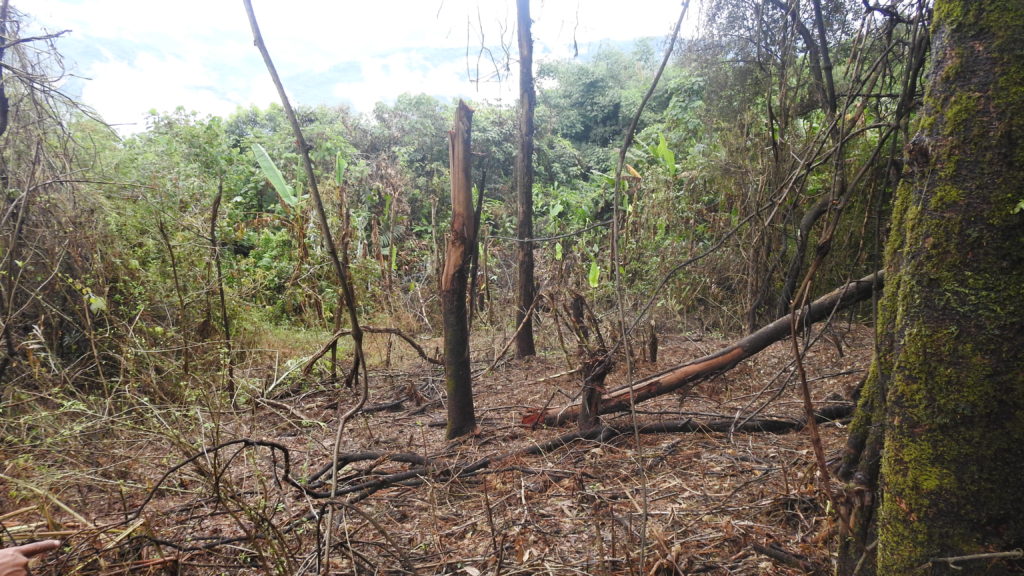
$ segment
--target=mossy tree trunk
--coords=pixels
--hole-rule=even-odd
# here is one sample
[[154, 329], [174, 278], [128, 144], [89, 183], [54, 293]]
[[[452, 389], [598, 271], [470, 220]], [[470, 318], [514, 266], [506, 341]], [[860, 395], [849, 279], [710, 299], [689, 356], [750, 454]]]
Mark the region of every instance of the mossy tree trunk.
[[472, 110], [461, 100], [458, 105], [453, 129], [450, 134], [451, 190], [452, 214], [451, 232], [445, 256], [445, 262], [441, 279], [441, 298], [444, 329], [444, 347], [448, 412], [447, 438], [451, 439], [473, 432], [476, 426], [470, 365], [469, 329], [466, 296], [471, 248], [476, 243], [476, 235], [471, 190], [471, 134]]
[[[932, 67], [918, 134], [907, 147], [907, 177], [898, 191], [886, 253], [886, 287], [878, 315], [878, 352], [864, 389], [840, 475], [846, 480], [850, 524], [841, 536], [840, 574], [1004, 574], [1024, 571], [1024, 563], [992, 555], [1024, 546], [1024, 499], [1020, 490], [1024, 477], [1024, 213], [1014, 213], [1024, 194], [1024, 1], [935, 0]], [[951, 564], [933, 559], [985, 554]]]

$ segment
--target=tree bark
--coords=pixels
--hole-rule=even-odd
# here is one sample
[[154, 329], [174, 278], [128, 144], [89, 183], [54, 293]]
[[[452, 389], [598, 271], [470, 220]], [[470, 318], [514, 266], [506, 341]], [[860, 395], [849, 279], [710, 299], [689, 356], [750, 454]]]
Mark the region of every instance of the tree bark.
[[[602, 396], [597, 413], [602, 414], [629, 410], [632, 405], [697, 383], [711, 376], [727, 371], [743, 360], [759, 352], [770, 345], [792, 334], [792, 318], [788, 314], [783, 317], [718, 352], [645, 378], [632, 385], [617, 389]], [[881, 285], [883, 278], [879, 272], [848, 284], [825, 295], [800, 311], [797, 325], [800, 330], [829, 317], [835, 312], [868, 298]], [[530, 412], [523, 419], [523, 424], [531, 426], [541, 423], [555, 427], [580, 416], [580, 403], [575, 403], [567, 406]]]
[[533, 233], [533, 172], [535, 91], [532, 67], [532, 47], [531, 22], [529, 0], [517, 0], [518, 39], [520, 60], [520, 93], [518, 115], [518, 150], [515, 162], [515, 183], [518, 202], [517, 237], [518, 303], [514, 325], [523, 327], [516, 334], [516, 356], [520, 358], [536, 354], [531, 311], [536, 294], [534, 274]]
[[476, 426], [471, 377], [469, 335], [466, 295], [469, 262], [476, 235], [471, 189], [471, 136], [472, 110], [460, 100], [450, 136], [452, 224], [441, 281], [441, 297], [444, 331], [444, 340], [448, 418], [447, 437], [450, 439], [473, 432]]
[[[932, 64], [919, 130], [907, 148], [907, 177], [897, 192], [886, 254], [886, 287], [878, 315], [878, 350], [853, 423], [840, 476], [846, 480], [851, 526], [840, 538], [840, 574], [1019, 574], [1024, 564], [991, 555], [1024, 546], [1024, 502], [1018, 488], [1024, 475], [1024, 265], [1024, 215], [1013, 211], [1024, 194], [1024, 6], [1018, 0], [935, 0]], [[960, 563], [944, 560], [965, 557]]]

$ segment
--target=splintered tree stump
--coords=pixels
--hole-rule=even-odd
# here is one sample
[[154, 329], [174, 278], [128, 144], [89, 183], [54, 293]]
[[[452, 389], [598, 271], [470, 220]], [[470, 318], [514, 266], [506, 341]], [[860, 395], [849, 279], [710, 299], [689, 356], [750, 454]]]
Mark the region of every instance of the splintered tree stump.
[[605, 349], [599, 349], [584, 361], [581, 372], [583, 376], [583, 388], [581, 402], [580, 416], [578, 422], [578, 427], [581, 432], [586, 431], [600, 424], [599, 409], [601, 398], [605, 390], [605, 379], [614, 367], [614, 362], [611, 355]]
[[469, 329], [466, 296], [471, 248], [477, 243], [471, 191], [471, 142], [472, 110], [460, 99], [450, 136], [452, 222], [441, 281], [441, 298], [444, 333], [444, 356], [448, 402], [448, 420], [447, 437], [451, 439], [474, 432], [476, 425], [470, 364]]

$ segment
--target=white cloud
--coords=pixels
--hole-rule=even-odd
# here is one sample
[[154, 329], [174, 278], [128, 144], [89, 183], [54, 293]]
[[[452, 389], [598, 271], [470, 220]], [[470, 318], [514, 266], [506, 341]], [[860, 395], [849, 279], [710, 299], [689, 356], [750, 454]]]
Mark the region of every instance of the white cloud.
[[[90, 74], [103, 80], [86, 83], [82, 95], [83, 101], [103, 103], [100, 111], [109, 123], [123, 125], [126, 132], [145, 127], [137, 125], [149, 109], [163, 111], [172, 110], [178, 105], [212, 114], [225, 114], [234, 110], [234, 104], [211, 89], [212, 79], [206, 70], [197, 69], [184, 60], [158, 56], [147, 52], [139, 54], [132, 62], [109, 61], [97, 63], [90, 68]], [[161, 77], [174, 80], [161, 81]]]
[[[79, 61], [81, 74], [89, 78], [81, 97], [112, 123], [140, 122], [149, 109], [170, 110], [179, 105], [205, 113], [223, 115], [250, 104], [264, 106], [278, 99], [255, 47], [241, 0], [177, 0], [173, 3], [144, 0], [34, 0], [27, 9], [51, 30], [72, 28], [77, 45], [93, 47], [90, 55], [65, 54], [70, 61]], [[254, 9], [277, 68], [287, 82], [288, 77], [325, 75], [341, 66], [361, 70], [361, 77], [325, 85], [321, 101], [346, 101], [359, 111], [368, 111], [376, 101], [389, 100], [403, 92], [470, 97], [477, 100], [511, 94], [510, 86], [487, 82], [475, 87], [467, 80], [465, 49], [469, 46], [471, 66], [481, 40], [492, 46], [504, 44], [515, 59], [515, 0], [381, 0], [365, 2], [310, 0], [254, 0]], [[584, 54], [588, 44], [602, 39], [623, 40], [644, 36], [665, 36], [682, 7], [677, 0], [533, 0], [532, 7], [537, 58], [572, 56], [574, 42]], [[460, 56], [431, 61], [421, 54], [438, 54], [425, 48], [459, 48]]]
[[348, 103], [356, 110], [367, 111], [372, 110], [374, 104], [380, 101], [393, 101], [395, 97], [404, 92], [424, 93], [445, 98], [461, 97], [477, 101], [511, 96], [510, 88], [515, 89], [510, 83], [500, 84], [493, 82], [472, 83], [466, 80], [466, 63], [461, 59], [430, 63], [414, 52], [401, 52], [386, 56], [370, 58], [362, 62], [361, 78], [356, 81], [334, 83], [331, 94], [340, 101]]

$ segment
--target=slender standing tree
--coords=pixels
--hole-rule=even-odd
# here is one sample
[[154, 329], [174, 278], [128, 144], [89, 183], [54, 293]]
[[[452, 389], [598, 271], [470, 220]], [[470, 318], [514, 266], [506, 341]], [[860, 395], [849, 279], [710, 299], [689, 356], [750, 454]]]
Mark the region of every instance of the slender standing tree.
[[[0, 361], [0, 383], [2, 383], [8, 366], [17, 358], [17, 351], [13, 334], [10, 328], [12, 317], [12, 305], [8, 305], [7, 293], [11, 290], [10, 282], [14, 275], [7, 274], [6, 286], [0, 283], [0, 308], [2, 315], [0, 319], [0, 338], [4, 341], [5, 347], [4, 354]], [[9, 10], [9, 0], [0, 0], [0, 138], [6, 132], [9, 121], [10, 106], [5, 87], [3, 59], [8, 38], [7, 33], [7, 25]], [[0, 162], [0, 187], [6, 192], [9, 182], [6, 166], [6, 162]], [[4, 246], [6, 254], [5, 258], [9, 271], [15, 263], [13, 255], [13, 243]]]
[[[3, 135], [7, 128], [9, 120], [9, 114], [10, 108], [3, 77], [4, 67], [0, 65], [0, 135]], [[9, 9], [9, 0], [2, 0], [0, 3], [0, 62], [2, 62], [8, 40], [7, 33], [7, 25]], [[6, 171], [1, 166], [0, 169], [4, 172], [0, 172], [0, 182], [6, 186]]]
[[841, 536], [840, 574], [1010, 574], [1024, 570], [1019, 549], [1024, 545], [1024, 502], [1020, 488], [1024, 472], [1024, 212], [1024, 4], [1018, 0], [935, 0], [932, 61], [918, 132], [906, 149], [907, 174], [897, 193], [886, 252], [886, 287], [879, 309], [877, 354], [863, 390], [840, 475], [847, 481], [847, 532]]
[[533, 46], [529, 0], [517, 0], [518, 40], [520, 60], [520, 93], [518, 115], [518, 150], [516, 155], [514, 176], [518, 202], [517, 236], [518, 240], [517, 262], [518, 266], [518, 306], [516, 312], [516, 326], [520, 327], [515, 337], [517, 358], [536, 354], [532, 321], [532, 309], [536, 294], [534, 274], [533, 233], [533, 172], [535, 91], [532, 64], [532, 52]]
[[287, 118], [295, 137], [295, 144], [305, 172], [310, 195], [317, 215], [324, 246], [330, 259], [348, 310], [355, 353], [351, 375], [351, 382], [359, 381], [359, 376], [362, 372], [363, 393], [357, 406], [350, 409], [348, 415], [342, 418], [342, 422], [361, 408], [368, 394], [368, 376], [363, 350], [363, 333], [358, 317], [355, 293], [349, 273], [347, 257], [340, 255], [334, 240], [320, 193], [309, 152], [311, 148], [306, 141], [301, 129], [299, 122], [265, 44], [256, 19], [251, 0], [243, 0], [243, 2], [254, 38], [254, 44], [259, 50], [278, 93]]

